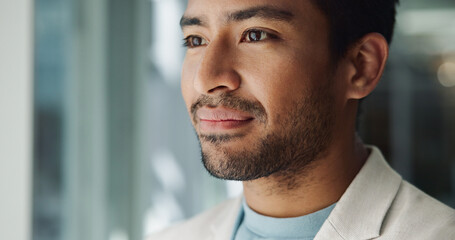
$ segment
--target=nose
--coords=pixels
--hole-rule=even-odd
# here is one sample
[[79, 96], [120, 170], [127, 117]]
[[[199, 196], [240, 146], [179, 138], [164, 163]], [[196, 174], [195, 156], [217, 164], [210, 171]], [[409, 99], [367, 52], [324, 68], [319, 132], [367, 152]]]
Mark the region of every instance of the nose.
[[236, 66], [235, 46], [231, 46], [227, 41], [220, 41], [216, 40], [211, 42], [207, 45], [199, 64], [197, 71], [195, 75], [194, 84], [195, 89], [202, 94], [219, 94], [234, 91], [240, 87], [241, 80], [240, 76], [236, 70], [235, 64]]

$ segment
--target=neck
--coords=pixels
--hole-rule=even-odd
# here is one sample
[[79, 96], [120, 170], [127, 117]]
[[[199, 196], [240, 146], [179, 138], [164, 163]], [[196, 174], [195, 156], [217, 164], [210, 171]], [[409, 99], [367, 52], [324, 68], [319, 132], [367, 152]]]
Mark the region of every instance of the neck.
[[[296, 176], [292, 176], [284, 180], [289, 182], [283, 182], [283, 178], [274, 176], [243, 182], [245, 199], [249, 207], [260, 214], [271, 217], [284, 218], [303, 216], [317, 211], [329, 206], [337, 202], [360, 170], [367, 158], [369, 154], [360, 139], [354, 133], [351, 141], [341, 141], [337, 144], [333, 144], [326, 151], [322, 158], [318, 159], [306, 167], [306, 170]], [[289, 188], [290, 184], [295, 187]]]

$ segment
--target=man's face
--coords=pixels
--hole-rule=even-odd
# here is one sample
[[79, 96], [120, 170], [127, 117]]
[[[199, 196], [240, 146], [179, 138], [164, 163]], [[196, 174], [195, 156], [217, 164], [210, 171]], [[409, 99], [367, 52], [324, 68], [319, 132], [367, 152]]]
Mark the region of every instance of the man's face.
[[188, 6], [181, 23], [188, 48], [182, 70], [182, 93], [201, 144], [204, 165], [212, 175], [220, 178], [234, 180], [249, 180], [276, 175], [288, 176], [304, 170], [307, 165], [319, 157], [327, 147], [331, 139], [332, 128], [335, 117], [333, 111], [335, 101], [333, 76], [335, 68], [330, 64], [328, 22], [321, 12], [307, 0], [189, 0]]

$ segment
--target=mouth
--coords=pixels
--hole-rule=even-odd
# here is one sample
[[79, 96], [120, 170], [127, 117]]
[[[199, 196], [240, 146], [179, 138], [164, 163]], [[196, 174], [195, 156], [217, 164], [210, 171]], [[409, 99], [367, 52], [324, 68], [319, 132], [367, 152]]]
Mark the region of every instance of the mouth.
[[213, 108], [203, 107], [198, 110], [195, 118], [199, 120], [199, 128], [201, 132], [206, 133], [216, 133], [243, 128], [253, 122], [255, 118], [249, 114], [241, 111], [221, 107]]

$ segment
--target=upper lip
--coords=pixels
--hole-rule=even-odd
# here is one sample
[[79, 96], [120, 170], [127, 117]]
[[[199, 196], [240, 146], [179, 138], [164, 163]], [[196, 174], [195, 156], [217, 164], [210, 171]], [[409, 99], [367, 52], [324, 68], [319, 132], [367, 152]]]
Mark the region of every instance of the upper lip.
[[196, 111], [196, 117], [202, 121], [244, 121], [253, 119], [253, 117], [249, 114], [245, 112], [227, 108], [221, 107], [213, 108], [203, 107]]

